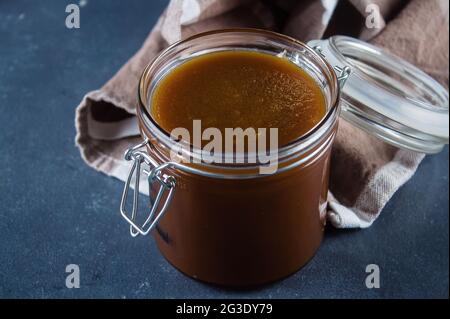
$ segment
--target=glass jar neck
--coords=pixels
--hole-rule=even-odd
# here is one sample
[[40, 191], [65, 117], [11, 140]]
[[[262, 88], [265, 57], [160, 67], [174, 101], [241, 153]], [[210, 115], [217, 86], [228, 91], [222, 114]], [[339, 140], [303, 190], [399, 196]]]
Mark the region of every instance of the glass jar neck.
[[[279, 173], [300, 165], [304, 165], [313, 162], [323, 152], [329, 148], [334, 137], [339, 111], [339, 88], [336, 76], [331, 66], [318, 54], [306, 45], [289, 37], [263, 30], [245, 29], [233, 29], [207, 32], [177, 43], [171, 46], [164, 51], [151, 63], [145, 69], [139, 82], [139, 102], [137, 113], [141, 130], [143, 136], [148, 139], [152, 148], [152, 153], [163, 162], [171, 161], [170, 151], [181, 142], [170, 139], [170, 134], [160, 127], [151, 115], [151, 95], [158, 82], [171, 70], [182, 63], [197, 56], [213, 52], [232, 50], [248, 50], [261, 52], [285, 58], [304, 70], [317, 82], [323, 93], [327, 109], [326, 114], [322, 120], [311, 130], [290, 143], [282, 146], [268, 156], [276, 157], [278, 167], [275, 172]], [[194, 147], [188, 144], [183, 147], [177, 167], [195, 174], [226, 178], [252, 178], [265, 175], [260, 174], [262, 163], [234, 163], [226, 160], [219, 163], [206, 163], [202, 160], [206, 154], [203, 150]], [[236, 156], [236, 154], [221, 153], [218, 157], [224, 159], [228, 156]], [[245, 153], [242, 157], [248, 157], [252, 154]]]

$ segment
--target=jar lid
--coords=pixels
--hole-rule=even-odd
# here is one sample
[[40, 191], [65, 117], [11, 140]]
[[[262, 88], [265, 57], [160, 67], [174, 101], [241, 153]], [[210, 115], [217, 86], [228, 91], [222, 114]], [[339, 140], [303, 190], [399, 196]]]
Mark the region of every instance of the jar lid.
[[381, 139], [395, 146], [425, 153], [438, 153], [449, 141], [449, 98], [447, 90], [435, 80], [413, 65], [377, 47], [351, 37], [335, 36], [325, 40], [314, 40], [307, 43], [321, 54], [337, 70], [343, 70], [350, 67], [350, 73], [345, 83], [341, 89], [341, 116], [352, 124]]

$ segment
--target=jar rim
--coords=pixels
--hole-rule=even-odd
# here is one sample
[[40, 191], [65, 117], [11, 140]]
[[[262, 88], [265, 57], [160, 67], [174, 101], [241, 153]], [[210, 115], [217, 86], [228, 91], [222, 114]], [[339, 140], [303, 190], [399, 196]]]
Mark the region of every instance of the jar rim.
[[[290, 160], [294, 155], [300, 157], [317, 147], [337, 121], [339, 113], [340, 90], [338, 78], [331, 65], [317, 52], [306, 44], [291, 37], [271, 31], [261, 29], [247, 28], [233, 28], [214, 30], [200, 33], [174, 43], [161, 52], [155, 59], [146, 66], [139, 80], [137, 116], [142, 126], [168, 147], [175, 142], [170, 137], [170, 133], [163, 129], [151, 115], [147, 99], [151, 82], [154, 80], [156, 66], [180, 47], [208, 37], [216, 37], [226, 35], [257, 36], [268, 37], [276, 41], [280, 41], [280, 49], [282, 48], [281, 43], [285, 43], [290, 44], [292, 50], [303, 55], [309, 54], [310, 58], [322, 66], [322, 70], [326, 71], [325, 77], [330, 88], [331, 99], [327, 102], [328, 107], [325, 115], [311, 130], [288, 143], [277, 148], [277, 158], [280, 163], [284, 160]], [[234, 170], [239, 169], [246, 169], [257, 168], [261, 164], [235, 163], [229, 165], [221, 163], [203, 163], [199, 166]], [[191, 150], [191, 155], [201, 156], [202, 150], [195, 149], [193, 145], [187, 144]], [[298, 161], [293, 165], [289, 165], [289, 169], [302, 163]], [[194, 169], [196, 173], [202, 174], [202, 169]], [[187, 171], [192, 171], [192, 168], [187, 166]], [[142, 130], [141, 126], [141, 134], [146, 135]], [[277, 44], [274, 41], [272, 45]]]

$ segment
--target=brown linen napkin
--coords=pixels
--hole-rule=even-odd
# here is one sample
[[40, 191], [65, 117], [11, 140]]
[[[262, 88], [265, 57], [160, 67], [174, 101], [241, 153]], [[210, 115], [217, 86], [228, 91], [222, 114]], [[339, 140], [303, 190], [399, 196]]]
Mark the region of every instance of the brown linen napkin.
[[[196, 33], [209, 30], [234, 27], [252, 27], [269, 29], [287, 34], [305, 42], [337, 34], [343, 34], [361, 38], [386, 49], [407, 60], [427, 72], [448, 87], [448, 1], [444, 0], [321, 0], [307, 0], [299, 2], [295, 0], [226, 0], [172, 0], [141, 48], [100, 90], [89, 92], [76, 109], [76, 143], [85, 162], [95, 169], [122, 180], [126, 180], [130, 163], [123, 159], [124, 151], [141, 140], [134, 117], [138, 79], [144, 67], [164, 48], [176, 41]], [[337, 228], [365, 228], [371, 225], [392, 195], [414, 174], [425, 155], [396, 148], [376, 139], [341, 119], [341, 121], [332, 156], [328, 219]], [[370, 10], [366, 12], [368, 5], [378, 5], [381, 15], [376, 28], [367, 28], [366, 24]]]

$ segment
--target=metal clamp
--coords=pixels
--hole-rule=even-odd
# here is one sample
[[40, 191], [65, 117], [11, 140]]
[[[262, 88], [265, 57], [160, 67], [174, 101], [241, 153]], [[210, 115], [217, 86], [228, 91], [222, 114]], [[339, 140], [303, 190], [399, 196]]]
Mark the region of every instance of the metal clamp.
[[[342, 89], [344, 86], [351, 73], [351, 68], [348, 66], [341, 67], [339, 66], [334, 66], [334, 69], [337, 73], [337, 78], [339, 85], [340, 88]], [[321, 46], [318, 45], [313, 47], [314, 51], [316, 51], [322, 58], [326, 59], [326, 57]]]
[[346, 82], [349, 77], [351, 72], [351, 68], [347, 66], [343, 67], [343, 68], [338, 66], [334, 66], [335, 71], [339, 72], [337, 75], [338, 82], [341, 89], [343, 88]]
[[[148, 140], [144, 140], [143, 142], [127, 150], [124, 157], [128, 161], [134, 161], [123, 189], [120, 207], [121, 216], [130, 224], [130, 233], [133, 238], [139, 235], [147, 235], [157, 224], [166, 211], [169, 204], [172, 198], [176, 183], [173, 176], [161, 173], [164, 168], [169, 167], [171, 163], [166, 163], [159, 165], [148, 155], [146, 151], [140, 149], [148, 145]], [[139, 226], [137, 222], [139, 195], [139, 188], [141, 171], [148, 176], [149, 194], [149, 201], [150, 211], [143, 224]], [[127, 212], [125, 207], [129, 190], [133, 176], [135, 176], [134, 183], [134, 192], [132, 209], [131, 213]], [[159, 188], [156, 197], [152, 199], [152, 187], [159, 183]], [[167, 194], [165, 200], [158, 212], [157, 211], [166, 192]], [[142, 169], [142, 165], [146, 165], [148, 169]]]

